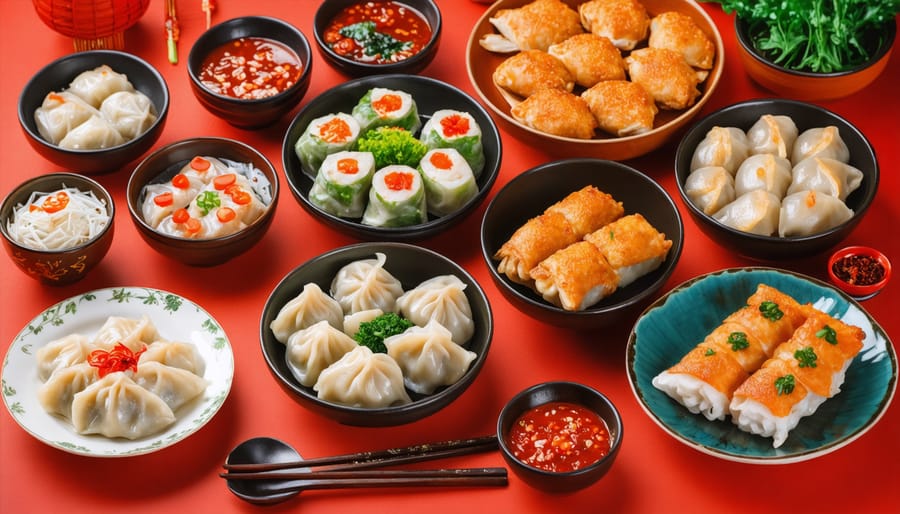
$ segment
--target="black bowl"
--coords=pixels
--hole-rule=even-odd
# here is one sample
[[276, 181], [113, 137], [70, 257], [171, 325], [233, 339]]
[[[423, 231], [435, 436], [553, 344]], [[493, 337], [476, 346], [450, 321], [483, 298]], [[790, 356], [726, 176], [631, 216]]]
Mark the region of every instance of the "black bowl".
[[[298, 29], [286, 22], [275, 18], [259, 16], [246, 16], [225, 21], [212, 27], [201, 35], [192, 46], [188, 59], [187, 67], [193, 93], [200, 103], [209, 111], [216, 116], [239, 128], [252, 129], [269, 126], [291, 111], [301, 100], [308, 89], [312, 75], [313, 62], [309, 42], [305, 35]], [[278, 41], [296, 52], [303, 66], [303, 70], [297, 82], [285, 91], [267, 98], [247, 100], [214, 93], [203, 85], [198, 78], [205, 58], [216, 49], [229, 42], [243, 37], [258, 37]]]
[[351, 59], [337, 53], [324, 41], [324, 34], [328, 26], [337, 14], [347, 7], [358, 4], [358, 0], [326, 0], [320, 3], [314, 19], [314, 36], [319, 52], [326, 61], [337, 70], [351, 77], [356, 77], [379, 74], [415, 74], [419, 72], [432, 62], [438, 51], [442, 26], [442, 18], [440, 9], [434, 0], [402, 0], [400, 3], [418, 12], [428, 23], [432, 31], [431, 39], [418, 53], [404, 60], [384, 64], [366, 63]]
[[[630, 320], [631, 316], [636, 316], [664, 284], [675, 268], [681, 254], [683, 242], [683, 225], [678, 209], [669, 194], [656, 182], [641, 172], [618, 162], [596, 159], [585, 158], [550, 162], [528, 170], [509, 181], [496, 195], [487, 208], [481, 225], [481, 243], [483, 258], [498, 289], [511, 304], [529, 316], [549, 324], [578, 329], [590, 329]], [[591, 184], [623, 203], [625, 214], [640, 213], [658, 230], [673, 242], [665, 261], [660, 267], [618, 290], [590, 308], [580, 311], [567, 311], [546, 301], [531, 288], [514, 282], [497, 270], [497, 261], [492, 258], [499, 249], [519, 227], [568, 194]]]
[[[879, 165], [873, 148], [865, 136], [851, 123], [837, 114], [816, 105], [799, 101], [779, 99], [758, 99], [733, 104], [711, 114], [697, 122], [683, 137], [676, 151], [674, 170], [679, 194], [690, 215], [705, 234], [722, 246], [742, 256], [759, 261], [775, 261], [813, 256], [836, 246], [857, 226], [873, 201], [878, 188], [879, 178]], [[800, 133], [807, 129], [835, 125], [850, 152], [850, 164], [862, 171], [864, 176], [860, 187], [848, 196], [845, 203], [855, 213], [849, 220], [831, 229], [809, 236], [793, 237], [764, 236], [744, 232], [725, 225], [705, 213], [689, 199], [685, 190], [685, 182], [690, 172], [690, 165], [694, 151], [712, 127], [736, 127], [746, 131], [764, 114], [785, 115], [793, 119]]]
[[[25, 85], [18, 100], [18, 119], [30, 145], [44, 158], [68, 170], [83, 174], [98, 174], [116, 171], [140, 157], [150, 149], [159, 138], [166, 123], [170, 100], [168, 87], [162, 75], [151, 65], [137, 56], [124, 52], [109, 50], [92, 50], [67, 55], [52, 62], [36, 73]], [[34, 116], [35, 112], [42, 104], [48, 93], [60, 91], [67, 88], [72, 80], [81, 73], [96, 68], [104, 63], [115, 71], [126, 75], [133, 86], [151, 100], [157, 112], [157, 119], [145, 132], [136, 138], [115, 147], [95, 150], [79, 150], [62, 148], [44, 139], [38, 131]]]
[[[493, 320], [489, 302], [481, 287], [469, 273], [449, 259], [428, 249], [404, 243], [358, 243], [330, 251], [306, 262], [292, 271], [281, 280], [270, 295], [263, 309], [260, 326], [260, 336], [262, 352], [270, 371], [284, 391], [301, 405], [318, 414], [348, 425], [372, 427], [407, 424], [431, 415], [445, 407], [461, 395], [477, 377], [486, 360], [493, 334]], [[325, 292], [329, 292], [332, 279], [342, 267], [357, 260], [373, 258], [377, 251], [386, 255], [385, 268], [401, 282], [406, 292], [425, 280], [440, 275], [453, 274], [466, 284], [465, 292], [471, 307], [476, 329], [466, 348], [478, 354], [461, 379], [452, 385], [440, 388], [430, 395], [425, 395], [409, 392], [413, 403], [383, 408], [367, 408], [346, 406], [321, 400], [312, 388], [303, 386], [293, 376], [285, 361], [286, 345], [277, 341], [269, 326], [284, 305], [299, 294], [307, 283], [315, 283]]]
[[[0, 205], [0, 230], [6, 250], [11, 259], [23, 272], [47, 285], [61, 286], [71, 284], [81, 279], [104, 258], [112, 244], [114, 233], [115, 206], [112, 196], [102, 185], [89, 177], [71, 173], [60, 172], [42, 175], [26, 180], [11, 191]], [[78, 246], [59, 250], [38, 250], [22, 244], [9, 233], [8, 222], [14, 210], [18, 205], [27, 203], [33, 192], [52, 192], [60, 189], [64, 186], [77, 189], [82, 192], [93, 192], [96, 197], [106, 204], [109, 220], [106, 226], [92, 239]]]
[[[128, 182], [126, 193], [130, 216], [140, 235], [150, 247], [162, 254], [191, 266], [212, 266], [221, 264], [247, 251], [265, 235], [274, 217], [278, 199], [279, 181], [275, 167], [262, 153], [244, 143], [226, 138], [204, 137], [179, 141], [158, 149], [149, 155], [135, 168]], [[144, 220], [142, 214], [143, 188], [148, 184], [168, 180], [197, 155], [215, 157], [242, 163], [251, 163], [265, 175], [271, 185], [272, 199], [264, 213], [252, 223], [234, 234], [210, 239], [187, 239], [166, 234], [156, 230]]]
[[[427, 77], [400, 74], [359, 78], [344, 83], [321, 94], [301, 109], [289, 127], [283, 142], [282, 159], [285, 174], [291, 190], [301, 206], [318, 220], [339, 231], [362, 240], [385, 241], [411, 241], [424, 239], [437, 234], [462, 220], [483, 202], [499, 173], [502, 150], [499, 132], [493, 120], [479, 103], [462, 91], [446, 83]], [[360, 219], [341, 218], [326, 212], [310, 202], [309, 193], [314, 181], [315, 170], [305, 170], [295, 152], [294, 145], [311, 121], [319, 117], [338, 112], [349, 113], [363, 95], [374, 86], [405, 91], [411, 95], [417, 104], [418, 111], [423, 123], [434, 112], [441, 109], [452, 109], [468, 112], [480, 126], [485, 157], [485, 166], [477, 180], [479, 193], [457, 211], [441, 217], [430, 216], [426, 223], [404, 227], [374, 227], [362, 224]]]
[[[501, 410], [497, 424], [497, 435], [501, 452], [505, 460], [515, 474], [527, 484], [545, 492], [558, 493], [572, 492], [593, 485], [610, 470], [617, 456], [623, 440], [623, 424], [620, 414], [612, 402], [603, 394], [585, 385], [572, 382], [548, 382], [535, 385], [517, 394]], [[610, 435], [610, 451], [603, 457], [594, 463], [574, 471], [564, 472], [553, 472], [534, 467], [516, 458], [508, 442], [508, 433], [517, 419], [531, 409], [551, 402], [564, 402], [579, 405], [597, 414], [605, 423]]]

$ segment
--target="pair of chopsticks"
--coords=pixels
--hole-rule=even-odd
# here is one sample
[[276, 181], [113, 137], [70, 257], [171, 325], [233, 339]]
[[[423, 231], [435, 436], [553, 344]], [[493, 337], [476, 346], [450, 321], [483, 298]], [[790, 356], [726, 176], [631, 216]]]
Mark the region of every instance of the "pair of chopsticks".
[[[414, 470], [370, 470], [375, 467], [385, 467], [437, 459], [453, 457], [494, 450], [499, 446], [495, 436], [485, 436], [476, 438], [422, 444], [406, 447], [276, 463], [224, 463], [227, 472], [220, 473], [220, 477], [231, 480], [289, 480], [294, 479], [315, 480], [342, 480], [353, 481], [356, 488], [382, 484], [385, 480], [395, 485], [415, 484], [427, 485], [432, 478], [435, 485], [451, 479], [467, 480], [474, 483], [506, 484], [506, 468]], [[487, 482], [473, 480], [487, 478]], [[324, 468], [317, 471], [310, 468]]]

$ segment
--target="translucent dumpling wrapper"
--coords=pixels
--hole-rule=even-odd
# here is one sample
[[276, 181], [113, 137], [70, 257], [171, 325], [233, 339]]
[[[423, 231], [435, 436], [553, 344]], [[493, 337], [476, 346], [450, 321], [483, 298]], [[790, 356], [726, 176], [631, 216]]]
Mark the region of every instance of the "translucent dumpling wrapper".
[[184, 369], [169, 366], [157, 361], [147, 361], [140, 364], [133, 376], [135, 383], [162, 399], [170, 409], [174, 412], [191, 401], [203, 394], [208, 384], [204, 378]]
[[805, 159], [814, 156], [834, 159], [845, 163], [849, 163], [850, 155], [849, 149], [841, 137], [839, 129], [835, 126], [828, 126], [808, 129], [798, 135], [792, 150], [791, 160], [794, 165], [798, 164]]
[[684, 185], [685, 194], [693, 204], [707, 215], [711, 215], [716, 212], [736, 198], [734, 176], [721, 166], [707, 166], [692, 171], [688, 176]]
[[793, 119], [788, 116], [767, 114], [761, 116], [750, 128], [746, 133], [751, 147], [751, 154], [773, 154], [779, 157], [790, 159], [792, 155], [792, 150], [798, 135], [798, 129]]
[[421, 160], [418, 169], [422, 176], [426, 194], [426, 200], [428, 211], [437, 216], [445, 216], [458, 210], [476, 196], [479, 190], [473, 172], [465, 158], [455, 148], [439, 148], [429, 150]]
[[376, 171], [372, 180], [372, 186], [369, 191], [369, 200], [361, 221], [362, 224], [377, 227], [398, 227], [409, 226], [423, 223], [427, 221], [427, 207], [425, 190], [422, 177], [415, 168], [403, 165], [390, 165]]
[[45, 98], [41, 106], [36, 110], [34, 115], [36, 127], [40, 135], [50, 143], [57, 144], [73, 129], [94, 116], [99, 116], [99, 112], [93, 107], [76, 95], [66, 91], [49, 93]]
[[309, 199], [312, 204], [333, 215], [346, 218], [359, 218], [363, 215], [367, 202], [372, 179], [375, 169], [375, 160], [371, 152], [340, 151], [327, 156], [320, 167], [309, 193]]
[[357, 140], [361, 132], [360, 124], [354, 117], [346, 113], [335, 113], [316, 118], [311, 121], [294, 145], [294, 150], [302, 164], [305, 172], [312, 177], [315, 177], [325, 158], [330, 154], [341, 151], [349, 150]]
[[155, 361], [168, 366], [183, 369], [199, 376], [203, 376], [206, 369], [206, 364], [198, 349], [194, 344], [175, 341], [156, 341], [149, 344], [144, 352], [140, 354], [139, 361], [139, 365], [151, 361]]
[[37, 364], [38, 377], [42, 382], [46, 381], [57, 371], [84, 361], [94, 348], [87, 337], [79, 334], [69, 334], [59, 339], [52, 341], [38, 349], [35, 353]]
[[349, 314], [376, 309], [386, 312], [395, 312], [397, 300], [404, 292], [401, 282], [385, 268], [386, 258], [385, 253], [377, 252], [375, 258], [357, 260], [342, 267], [333, 278], [331, 285], [331, 295], [341, 306], [345, 314]]
[[454, 148], [463, 156], [469, 165], [475, 177], [479, 177], [485, 166], [485, 158], [482, 140], [482, 130], [472, 115], [466, 112], [449, 109], [442, 109], [433, 113], [423, 126], [420, 135], [420, 139], [429, 149], [438, 148]]
[[109, 65], [102, 65], [94, 69], [85, 71], [76, 76], [70, 84], [67, 90], [78, 96], [95, 108], [99, 108], [103, 101], [115, 92], [124, 91], [135, 91], [126, 75], [115, 71]]
[[157, 119], [156, 109], [149, 97], [138, 91], [118, 91], [105, 98], [99, 108], [104, 118], [127, 140], [132, 140], [147, 131]]
[[735, 174], [735, 195], [740, 196], [752, 190], [762, 189], [771, 193], [778, 197], [783, 198], [792, 180], [791, 164], [789, 160], [773, 154], [754, 154], [745, 159], [738, 168]]
[[372, 320], [384, 314], [383, 310], [375, 308], [377, 309], [364, 310], [345, 315], [343, 323], [343, 332], [352, 338], [359, 332], [361, 324]]
[[75, 429], [79, 434], [97, 434], [112, 438], [120, 437], [133, 440], [158, 433], [172, 425], [176, 419], [172, 409], [158, 396], [137, 384], [124, 372], [114, 372], [95, 382], [74, 396], [72, 404], [72, 422]]
[[783, 237], [807, 236], [823, 232], [835, 227], [851, 219], [854, 213], [845, 203], [838, 198], [821, 192], [808, 190], [795, 192], [785, 197], [780, 208], [778, 234]]
[[333, 298], [324, 292], [316, 283], [311, 282], [306, 284], [301, 292], [282, 307], [276, 316], [270, 323], [270, 328], [278, 342], [286, 343], [289, 337], [295, 332], [311, 326], [320, 321], [324, 320], [337, 329], [341, 329], [343, 325], [343, 310], [340, 304]]
[[701, 167], [714, 166], [721, 166], [734, 175], [740, 165], [750, 154], [750, 143], [744, 131], [735, 127], [717, 127], [710, 129], [694, 150], [689, 170], [693, 171]]
[[189, 206], [191, 202], [203, 188], [206, 183], [196, 174], [180, 174], [185, 180], [186, 184], [179, 180], [183, 187], [176, 187], [171, 180], [159, 183], [152, 183], [145, 186], [143, 192], [143, 200], [141, 204], [141, 211], [144, 222], [156, 229], [166, 218], [171, 216], [174, 211]]
[[463, 345], [469, 341], [474, 333], [475, 327], [471, 306], [465, 292], [466, 284], [454, 275], [440, 275], [424, 281], [414, 288], [403, 294], [397, 301], [398, 310], [402, 316], [418, 326], [425, 326], [432, 320], [436, 321], [449, 330], [455, 343]]
[[99, 348], [107, 350], [111, 349], [120, 343], [126, 346], [133, 352], [138, 352], [145, 346], [162, 339], [152, 320], [146, 314], [138, 318], [132, 318], [116, 316], [109, 316], [93, 338], [92, 343]]
[[322, 371], [313, 387], [320, 399], [347, 406], [367, 408], [380, 408], [411, 403], [411, 399], [405, 388], [402, 371], [396, 361], [385, 353], [375, 353], [367, 347], [359, 345], [345, 354], [336, 362]]
[[46, 412], [61, 416], [67, 419], [71, 419], [72, 405], [75, 394], [80, 392], [99, 379], [97, 368], [86, 362], [81, 362], [61, 369], [55, 373], [44, 383], [39, 386], [37, 396], [39, 402]]
[[285, 359], [290, 372], [301, 385], [311, 387], [316, 383], [322, 371], [336, 362], [347, 353], [359, 345], [348, 335], [323, 320], [305, 329], [296, 332], [287, 340]]
[[450, 331], [432, 319], [425, 327], [412, 327], [400, 334], [386, 338], [384, 342], [388, 353], [399, 365], [402, 371], [406, 387], [415, 392], [422, 394], [431, 394], [439, 387], [452, 385], [461, 379], [477, 356], [474, 352], [465, 349], [454, 342]]
[[60, 148], [79, 150], [92, 150], [110, 148], [123, 144], [127, 141], [116, 129], [111, 123], [101, 116], [91, 116], [90, 118], [73, 129], [68, 132], [59, 142]]
[[758, 189], [739, 196], [732, 202], [713, 214], [713, 218], [725, 225], [738, 230], [759, 235], [770, 236], [777, 233], [779, 226], [779, 216], [781, 208], [781, 200], [773, 194], [762, 189]]
[[838, 160], [825, 157], [813, 156], [802, 161], [793, 167], [792, 181], [786, 193], [790, 194], [805, 190], [815, 190], [838, 198], [843, 201], [862, 184], [864, 175], [861, 170]]
[[423, 124], [419, 117], [416, 102], [410, 94], [402, 91], [376, 87], [367, 91], [353, 108], [351, 114], [358, 122], [363, 132], [382, 126], [390, 126], [402, 128], [416, 134]]

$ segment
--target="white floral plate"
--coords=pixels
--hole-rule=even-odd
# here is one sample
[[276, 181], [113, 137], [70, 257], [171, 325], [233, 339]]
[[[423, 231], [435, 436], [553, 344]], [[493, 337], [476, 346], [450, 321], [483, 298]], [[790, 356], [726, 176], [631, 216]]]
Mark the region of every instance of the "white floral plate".
[[[122, 287], [96, 290], [67, 299], [43, 311], [21, 330], [8, 349], [2, 368], [2, 391], [5, 404], [15, 420], [31, 435], [50, 446], [75, 454], [99, 457], [122, 457], [150, 453], [175, 444], [197, 431], [215, 415], [229, 394], [233, 378], [234, 364], [232, 349], [224, 331], [217, 321], [195, 303], [175, 294], [151, 288]], [[38, 377], [35, 356], [36, 351], [45, 344], [72, 333], [79, 333], [90, 337], [97, 332], [109, 316], [137, 318], [148, 315], [163, 339], [193, 343], [197, 347], [206, 364], [204, 378], [210, 383], [201, 397], [178, 410], [176, 422], [165, 431], [148, 437], [132, 440], [78, 434], [67, 420], [46, 412], [38, 402], [37, 390], [41, 383]]]

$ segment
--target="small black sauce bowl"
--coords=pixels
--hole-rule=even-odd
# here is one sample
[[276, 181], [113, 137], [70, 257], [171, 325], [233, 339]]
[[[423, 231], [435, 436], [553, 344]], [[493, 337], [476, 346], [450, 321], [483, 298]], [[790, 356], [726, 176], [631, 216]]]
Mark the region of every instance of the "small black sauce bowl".
[[[585, 385], [573, 382], [557, 381], [537, 384], [522, 391], [512, 398], [501, 410], [497, 424], [497, 436], [502, 456], [515, 474], [524, 482], [533, 487], [549, 493], [567, 493], [576, 491], [594, 484], [610, 470], [621, 447], [623, 436], [623, 423], [619, 412], [610, 400], [601, 393]], [[551, 402], [564, 402], [580, 405], [596, 413], [605, 423], [610, 435], [610, 449], [607, 455], [590, 465], [571, 472], [551, 472], [528, 465], [516, 458], [508, 442], [508, 434], [516, 420], [523, 414], [531, 409]]]
[[[286, 22], [276, 18], [259, 16], [245, 16], [225, 21], [212, 27], [201, 35], [192, 46], [188, 59], [187, 68], [193, 93], [198, 100], [208, 111], [238, 128], [247, 129], [256, 129], [271, 125], [288, 113], [300, 102], [308, 89], [311, 80], [313, 64], [310, 45], [306, 36], [298, 29]], [[204, 59], [213, 51], [226, 43], [243, 37], [258, 37], [278, 41], [294, 51], [300, 59], [303, 70], [296, 83], [286, 90], [276, 95], [260, 99], [245, 100], [218, 94], [211, 91], [202, 84], [199, 78]]]
[[314, 37], [319, 51], [322, 56], [332, 67], [349, 76], [354, 77], [382, 74], [415, 74], [421, 71], [432, 62], [437, 53], [441, 36], [442, 22], [442, 14], [435, 0], [400, 0], [399, 3], [411, 8], [423, 15], [432, 30], [432, 36], [428, 43], [416, 54], [406, 59], [391, 63], [382, 64], [364, 63], [346, 57], [334, 52], [324, 39], [324, 33], [332, 19], [342, 10], [360, 2], [357, 0], [324, 0], [320, 5], [315, 15], [314, 22]]

